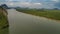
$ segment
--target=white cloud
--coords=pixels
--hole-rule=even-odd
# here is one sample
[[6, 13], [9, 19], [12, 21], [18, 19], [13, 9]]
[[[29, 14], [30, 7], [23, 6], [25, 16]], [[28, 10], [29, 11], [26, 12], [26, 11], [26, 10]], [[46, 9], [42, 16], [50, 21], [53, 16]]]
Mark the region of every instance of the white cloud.
[[41, 6], [44, 4], [40, 3], [36, 3], [24, 2], [5, 2], [5, 4], [7, 4], [9, 6], [16, 7], [14, 6], [26, 7], [37, 8], [43, 7]]
[[20, 6], [29, 7], [31, 4], [28, 2], [20, 2], [19, 4]]
[[11, 3], [9, 5], [13, 6], [15, 4]]
[[37, 5], [42, 5], [42, 3], [33, 3]]
[[29, 5], [31, 3], [27, 2], [22, 2], [19, 4], [25, 5]]
[[25, 5], [42, 5], [42, 3], [36, 3], [24, 2], [20, 2], [20, 4]]
[[12, 1], [14, 0], [10, 0], [8, 1]]
[[42, 5], [42, 3], [36, 3], [24, 2], [20, 2], [20, 6], [29, 7], [37, 7]]
[[53, 0], [51, 1], [59, 2], [59, 0]]

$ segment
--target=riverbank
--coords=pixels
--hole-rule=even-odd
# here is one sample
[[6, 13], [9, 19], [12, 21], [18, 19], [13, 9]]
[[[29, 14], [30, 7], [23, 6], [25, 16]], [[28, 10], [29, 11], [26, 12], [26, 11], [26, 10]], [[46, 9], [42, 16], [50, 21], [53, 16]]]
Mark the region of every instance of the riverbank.
[[60, 20], [60, 10], [42, 10], [30, 9], [29, 10], [25, 9], [16, 9], [17, 11], [30, 14], [43, 17], [50, 18], [48, 19]]
[[[8, 22], [7, 15], [4, 15], [3, 12], [2, 8], [0, 6], [0, 34], [8, 34], [8, 28], [9, 30], [8, 25], [9, 25]], [[4, 13], [5, 13], [5, 12], [4, 11]]]

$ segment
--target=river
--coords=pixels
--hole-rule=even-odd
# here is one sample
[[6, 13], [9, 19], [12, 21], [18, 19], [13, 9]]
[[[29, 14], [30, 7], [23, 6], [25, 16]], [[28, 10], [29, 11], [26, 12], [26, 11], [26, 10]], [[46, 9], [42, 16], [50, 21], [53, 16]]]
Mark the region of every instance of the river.
[[42, 17], [32, 15], [23, 13], [21, 12], [19, 12], [14, 9], [8, 9], [10, 10], [6, 10], [8, 11], [8, 15], [9, 27], [9, 33], [12, 34], [60, 34], [60, 21], [53, 20]]

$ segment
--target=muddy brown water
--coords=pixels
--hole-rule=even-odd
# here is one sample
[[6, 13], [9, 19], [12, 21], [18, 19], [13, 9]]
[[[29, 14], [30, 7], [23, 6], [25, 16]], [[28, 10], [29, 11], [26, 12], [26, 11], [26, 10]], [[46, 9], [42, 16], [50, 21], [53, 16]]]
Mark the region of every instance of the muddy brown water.
[[8, 15], [9, 25], [9, 34], [60, 34], [60, 22], [54, 20], [50, 20], [42, 17], [35, 16], [28, 14], [24, 14], [26, 13], [19, 12], [14, 9], [8, 9], [10, 10], [6, 10], [8, 11]]

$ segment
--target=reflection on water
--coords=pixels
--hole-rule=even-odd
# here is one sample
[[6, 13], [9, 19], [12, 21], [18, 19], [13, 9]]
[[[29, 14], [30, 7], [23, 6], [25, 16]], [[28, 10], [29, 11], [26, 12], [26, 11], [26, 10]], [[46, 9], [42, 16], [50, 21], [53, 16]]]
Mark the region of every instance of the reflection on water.
[[52, 20], [51, 20], [41, 17], [31, 15], [19, 12], [18, 13], [15, 9], [12, 9], [8, 10], [8, 16], [10, 28], [9, 27], [10, 34], [60, 34], [60, 22], [59, 22]]

